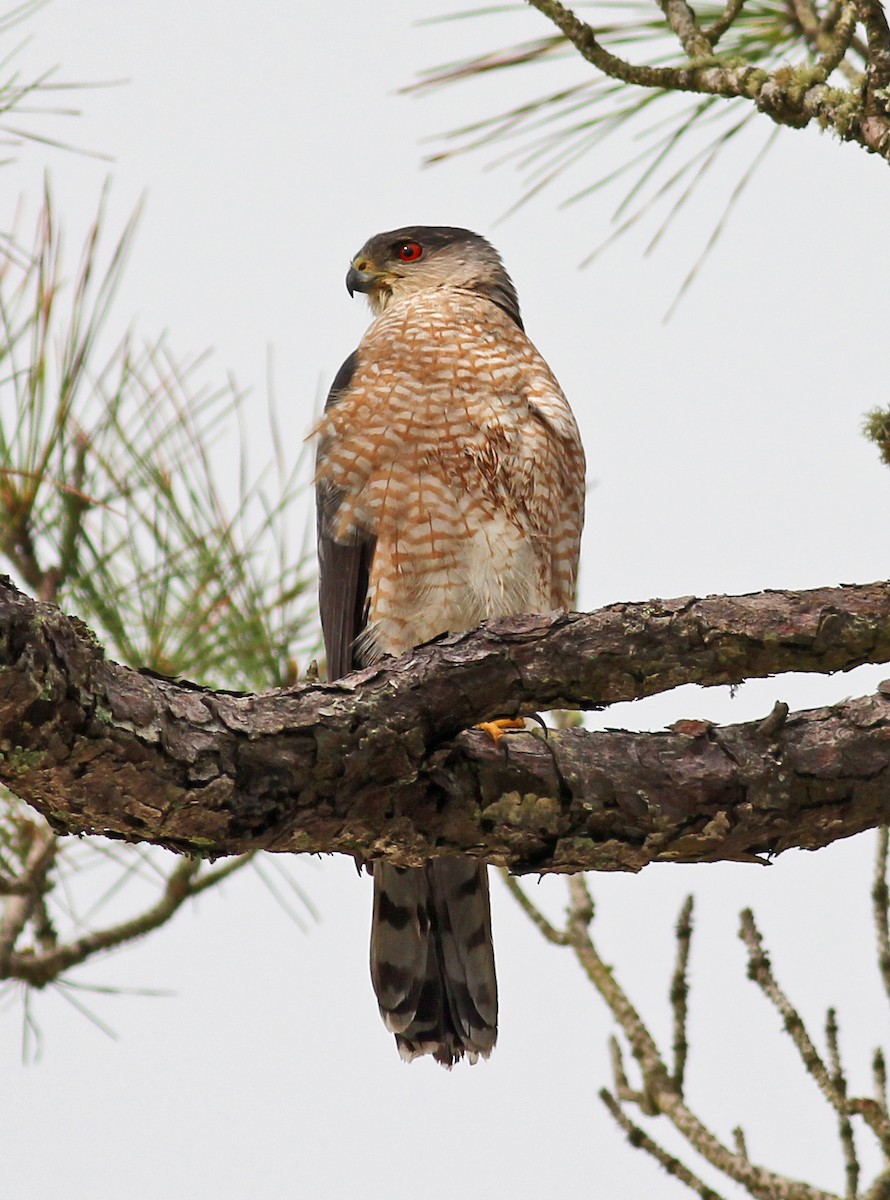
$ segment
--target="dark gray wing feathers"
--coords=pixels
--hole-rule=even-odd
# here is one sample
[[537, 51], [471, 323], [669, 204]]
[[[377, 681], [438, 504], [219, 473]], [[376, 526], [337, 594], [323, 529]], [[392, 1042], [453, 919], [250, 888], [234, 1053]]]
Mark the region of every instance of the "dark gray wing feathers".
[[[334, 679], [349, 673], [360, 665], [355, 658], [355, 643], [366, 622], [366, 603], [369, 573], [375, 545], [374, 537], [357, 535], [351, 543], [336, 542], [330, 532], [339, 502], [336, 489], [319, 485], [316, 490], [317, 540], [319, 567], [319, 606], [326, 654], [328, 679]], [[336, 404], [343, 391], [347, 389], [355, 373], [357, 353], [353, 352], [339, 369], [332, 385], [324, 409]]]

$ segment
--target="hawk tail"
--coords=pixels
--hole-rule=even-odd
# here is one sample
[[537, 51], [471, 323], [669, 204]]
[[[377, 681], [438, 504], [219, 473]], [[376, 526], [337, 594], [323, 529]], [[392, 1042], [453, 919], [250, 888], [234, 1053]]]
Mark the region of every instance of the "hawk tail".
[[487, 866], [468, 858], [438, 858], [418, 868], [399, 868], [383, 862], [374, 863], [374, 903], [371, 939], [371, 975], [383, 1020], [395, 1037], [401, 1055], [406, 1061], [428, 1053], [447, 1068], [466, 1055], [471, 1063], [489, 1056], [497, 1037], [497, 990], [491, 928]]

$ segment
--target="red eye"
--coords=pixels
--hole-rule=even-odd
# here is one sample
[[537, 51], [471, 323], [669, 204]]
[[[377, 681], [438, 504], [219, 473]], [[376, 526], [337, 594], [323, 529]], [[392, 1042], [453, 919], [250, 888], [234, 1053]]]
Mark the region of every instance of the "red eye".
[[397, 247], [397, 254], [399, 259], [404, 262], [413, 262], [418, 260], [422, 257], [423, 249], [421, 245], [414, 241], [409, 241], [401, 244]]

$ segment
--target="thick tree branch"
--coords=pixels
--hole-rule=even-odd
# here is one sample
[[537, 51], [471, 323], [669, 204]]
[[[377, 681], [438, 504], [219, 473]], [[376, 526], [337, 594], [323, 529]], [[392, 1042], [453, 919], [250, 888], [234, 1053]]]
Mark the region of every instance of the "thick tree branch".
[[651, 861], [747, 861], [794, 846], [814, 848], [890, 819], [890, 696], [876, 695], [825, 709], [724, 728], [687, 720], [660, 734], [552, 732], [546, 739], [520, 733], [498, 746], [468, 726], [491, 716], [557, 707], [593, 707], [661, 692], [684, 683], [729, 683], [782, 671], [832, 671], [890, 659], [890, 584], [614, 605], [591, 614], [531, 615], [452, 635], [333, 683], [313, 683], [262, 695], [236, 695], [140, 674], [108, 661], [83, 623], [22, 595], [8, 581], [0, 588], [0, 779], [63, 832], [95, 832], [205, 855], [237, 854], [257, 849], [351, 853], [409, 864], [441, 853], [467, 852], [516, 870], [639, 869]]

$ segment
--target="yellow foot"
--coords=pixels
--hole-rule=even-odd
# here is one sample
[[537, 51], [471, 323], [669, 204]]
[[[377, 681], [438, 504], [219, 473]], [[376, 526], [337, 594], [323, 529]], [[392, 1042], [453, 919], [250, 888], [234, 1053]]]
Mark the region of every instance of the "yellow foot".
[[497, 745], [507, 730], [525, 729], [525, 720], [522, 718], [506, 718], [481, 723], [475, 726], [475, 728], [486, 732]]

